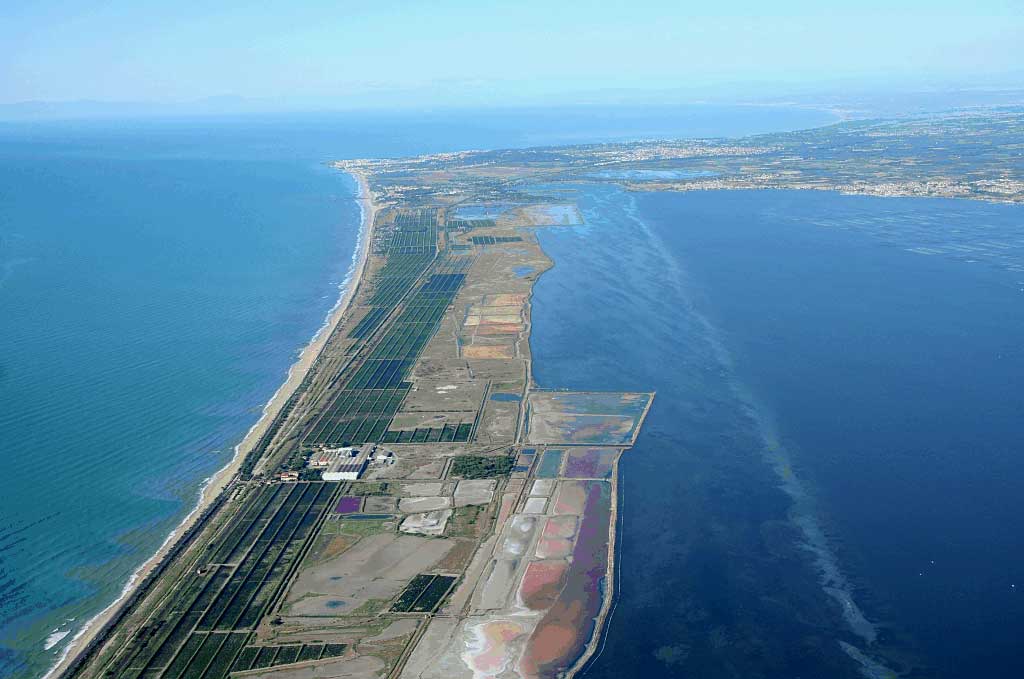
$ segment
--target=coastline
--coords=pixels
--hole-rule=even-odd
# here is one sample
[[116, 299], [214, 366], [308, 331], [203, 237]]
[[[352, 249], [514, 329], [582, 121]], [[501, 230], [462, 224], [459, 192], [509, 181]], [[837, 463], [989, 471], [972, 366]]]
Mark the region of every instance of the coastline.
[[158, 566], [179, 539], [187, 533], [216, 501], [235, 481], [248, 452], [254, 448], [309, 372], [327, 341], [343, 318], [357, 291], [367, 264], [375, 215], [377, 210], [365, 175], [360, 171], [346, 168], [342, 170], [354, 178], [359, 188], [355, 200], [361, 210], [361, 220], [357, 246], [350, 269], [340, 287], [342, 291], [320, 327], [289, 369], [286, 379], [265, 404], [260, 417], [234, 449], [232, 460], [202, 483], [196, 504], [166, 538], [154, 554], [134, 571], [116, 599], [85, 623], [61, 652], [58, 658], [42, 679], [55, 679], [68, 669], [74, 659], [89, 647], [135, 591]]

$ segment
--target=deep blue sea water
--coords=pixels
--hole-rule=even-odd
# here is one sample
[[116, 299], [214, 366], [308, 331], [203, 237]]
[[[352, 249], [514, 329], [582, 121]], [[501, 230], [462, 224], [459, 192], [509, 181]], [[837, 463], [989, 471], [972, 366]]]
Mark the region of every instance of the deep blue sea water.
[[[815, 126], [832, 121], [828, 114], [802, 110], [696, 107], [685, 109], [625, 109], [352, 115], [0, 124], [0, 465], [0, 677], [40, 676], [85, 621], [117, 596], [130, 574], [158, 547], [171, 528], [188, 512], [204, 479], [223, 465], [336, 300], [355, 248], [359, 216], [350, 179], [325, 167], [326, 160], [659, 136], [728, 136]], [[47, 637], [69, 633], [46, 650]]]
[[[657, 390], [656, 400], [636, 446], [622, 458], [618, 598], [601, 652], [584, 677], [816, 677], [891, 676], [890, 669], [912, 677], [1024, 677], [1018, 642], [1024, 632], [1024, 540], [1017, 524], [1024, 508], [1024, 467], [1019, 454], [1024, 434], [1024, 313], [1020, 254], [1024, 243], [1024, 208], [965, 201], [867, 198], [816, 192], [705, 192], [685, 194], [631, 194], [610, 186], [588, 186], [579, 192], [586, 226], [542, 230], [541, 243], [557, 264], [535, 286], [532, 344], [535, 377], [541, 386]], [[999, 257], [987, 258], [943, 247], [943, 243], [988, 242]]]

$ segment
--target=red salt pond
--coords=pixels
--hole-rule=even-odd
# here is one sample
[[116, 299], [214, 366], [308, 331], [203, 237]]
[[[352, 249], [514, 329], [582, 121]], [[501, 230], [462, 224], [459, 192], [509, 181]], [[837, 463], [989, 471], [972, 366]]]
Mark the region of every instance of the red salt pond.
[[520, 585], [520, 599], [526, 607], [532, 610], [543, 610], [552, 606], [555, 602], [560, 589], [563, 577], [568, 567], [566, 561], [536, 561], [529, 564]]

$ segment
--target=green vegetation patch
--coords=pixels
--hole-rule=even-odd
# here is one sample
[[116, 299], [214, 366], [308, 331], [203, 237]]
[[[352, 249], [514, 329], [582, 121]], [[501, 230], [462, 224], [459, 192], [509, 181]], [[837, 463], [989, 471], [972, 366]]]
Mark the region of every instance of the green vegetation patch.
[[451, 537], [476, 537], [478, 530], [478, 521], [486, 506], [479, 505], [470, 505], [463, 507], [459, 507], [454, 510], [454, 514], [449, 522], [448, 527], [447, 535]]
[[388, 495], [390, 486], [388, 482], [364, 482], [360, 483], [354, 483], [347, 489], [344, 492], [350, 495], [361, 496], [365, 496]]
[[389, 517], [388, 519], [378, 520], [343, 520], [339, 522], [340, 526], [340, 532], [346, 535], [350, 535], [364, 537], [380, 533], [385, 531], [384, 524], [388, 522], [394, 522], [394, 519]]
[[371, 616], [385, 609], [388, 603], [389, 599], [368, 599], [358, 607], [343, 614], [347, 617]]
[[[324, 644], [288, 644], [276, 646], [248, 646], [239, 653], [231, 669], [232, 672], [240, 672], [253, 669], [259, 669], [294, 663], [298, 663], [342, 656], [347, 648], [346, 644], [338, 644], [334, 643]], [[218, 673], [217, 677], [225, 676]]]
[[498, 456], [483, 456], [461, 455], [453, 458], [453, 463], [451, 469], [451, 474], [466, 479], [475, 479], [488, 478], [508, 475], [511, 471], [514, 464], [514, 456], [510, 455]]

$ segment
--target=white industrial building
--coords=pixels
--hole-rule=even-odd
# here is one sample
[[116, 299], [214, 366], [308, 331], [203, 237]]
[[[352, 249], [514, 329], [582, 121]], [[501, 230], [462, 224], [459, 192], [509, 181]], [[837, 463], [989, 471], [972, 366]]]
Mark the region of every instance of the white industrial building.
[[321, 474], [321, 478], [326, 481], [357, 480], [365, 470], [368, 464], [369, 451], [363, 451], [353, 448], [336, 449], [337, 454]]

